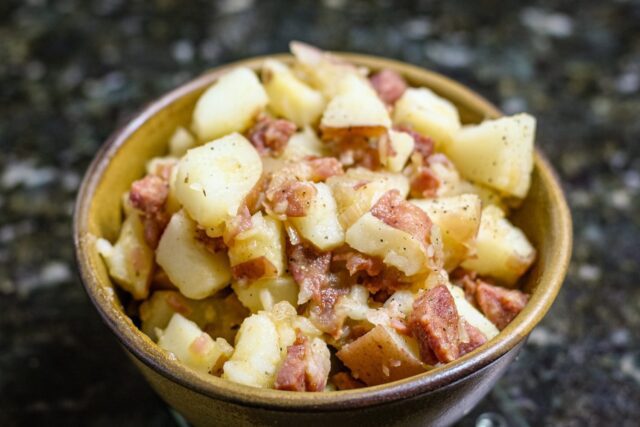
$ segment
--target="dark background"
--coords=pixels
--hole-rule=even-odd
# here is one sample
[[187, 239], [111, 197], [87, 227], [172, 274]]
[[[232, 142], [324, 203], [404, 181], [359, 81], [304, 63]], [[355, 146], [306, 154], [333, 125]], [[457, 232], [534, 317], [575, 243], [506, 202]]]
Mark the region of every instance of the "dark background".
[[180, 422], [149, 388], [124, 355], [110, 332], [103, 326], [76, 278], [70, 228], [73, 200], [83, 172], [102, 141], [133, 112], [153, 98], [215, 65], [258, 54], [286, 51], [289, 39], [300, 39], [328, 49], [364, 52], [401, 59], [440, 71], [474, 88], [509, 113], [526, 110], [538, 117], [538, 145], [548, 155], [563, 180], [575, 221], [575, 250], [568, 279], [550, 313], [532, 335], [520, 357], [488, 397], [459, 424], [463, 426], [590, 425], [638, 425], [640, 408], [640, 1], [543, 1], [528, 5], [517, 1], [459, 0], [440, 2], [345, 1], [341, 0], [286, 2], [244, 0], [215, 2], [158, 1], [1, 0], [0, 5], [0, 425], [174, 426]]

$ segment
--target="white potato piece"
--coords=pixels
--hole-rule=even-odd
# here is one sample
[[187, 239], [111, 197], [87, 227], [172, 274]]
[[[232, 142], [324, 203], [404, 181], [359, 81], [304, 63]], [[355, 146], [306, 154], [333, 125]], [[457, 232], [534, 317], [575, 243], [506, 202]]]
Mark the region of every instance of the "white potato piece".
[[406, 197], [409, 191], [409, 181], [404, 175], [390, 172], [374, 172], [365, 168], [357, 167], [349, 169], [344, 175], [337, 175], [329, 178], [327, 182], [337, 203], [339, 220], [342, 226], [347, 229], [364, 214], [388, 191], [394, 189], [398, 190], [402, 197]]
[[189, 149], [193, 148], [198, 144], [195, 138], [188, 130], [181, 126], [178, 126], [172, 135], [169, 140], [169, 155], [178, 158], [182, 157]]
[[528, 192], [533, 164], [533, 152], [536, 123], [535, 118], [527, 114], [518, 114], [513, 116], [500, 118], [495, 120], [487, 120], [478, 125], [472, 125], [463, 127], [449, 144], [444, 147], [445, 152], [455, 164], [462, 175], [469, 180], [483, 184], [498, 191], [504, 195], [524, 198]]
[[414, 338], [402, 336], [389, 327], [378, 325], [369, 332], [341, 348], [335, 355], [351, 370], [353, 376], [371, 386], [398, 380], [424, 372], [427, 368], [420, 360], [418, 345]]
[[[303, 130], [298, 132], [291, 136], [280, 158], [281, 158], [287, 161], [299, 161], [309, 156], [322, 157], [329, 156], [330, 152], [327, 146], [321, 142], [312, 128], [307, 126]], [[281, 164], [278, 169], [282, 168]]]
[[463, 194], [463, 195], [430, 199], [414, 199], [410, 201], [423, 210], [440, 229], [442, 237], [445, 267], [449, 271], [453, 269], [475, 249], [475, 239], [479, 229], [482, 209], [482, 203], [479, 197], [473, 194]]
[[283, 227], [280, 221], [271, 217], [264, 215], [259, 211], [251, 217], [251, 227], [235, 236], [229, 248], [228, 252], [230, 263], [232, 267], [263, 257], [270, 262], [274, 269], [274, 272], [266, 272], [271, 277], [276, 277], [283, 274], [286, 267], [285, 258], [285, 244]]
[[154, 266], [154, 252], [146, 243], [144, 236], [144, 227], [138, 213], [133, 210], [127, 217], [122, 225], [118, 239], [113, 246], [106, 239], [98, 239], [96, 245], [107, 266], [110, 276], [119, 286], [132, 295], [134, 299], [139, 300], [147, 298], [149, 291], [150, 281]]
[[235, 350], [229, 360], [224, 364], [222, 377], [234, 382], [257, 387], [268, 388], [273, 386], [277, 369], [282, 357], [279, 345], [279, 336], [275, 324], [265, 312], [249, 316], [242, 324], [237, 335]]
[[207, 250], [201, 243], [196, 240], [196, 224], [181, 210], [172, 216], [170, 221], [161, 238], [156, 253], [156, 260], [165, 272], [171, 281], [180, 291], [184, 295], [193, 299], [202, 299], [208, 297], [229, 284], [231, 277], [231, 271], [226, 253], [221, 251], [214, 254]]
[[259, 180], [262, 174], [262, 162], [258, 153], [248, 140], [240, 134], [234, 133], [190, 150], [179, 162], [175, 179], [175, 190], [177, 199], [193, 219], [201, 226], [206, 228], [219, 227], [222, 223], [236, 215], [240, 206]]
[[523, 232], [508, 221], [503, 211], [497, 207], [491, 205], [483, 208], [479, 230], [476, 240], [476, 254], [465, 260], [461, 264], [465, 269], [475, 271], [482, 276], [492, 277], [504, 285], [513, 286], [517, 281], [528, 269], [534, 261], [536, 252]]
[[345, 240], [348, 245], [361, 252], [368, 255], [381, 258], [385, 264], [393, 266], [406, 275], [410, 276], [435, 270], [439, 268], [438, 253], [442, 251], [438, 227], [434, 225], [432, 229], [431, 244], [428, 248], [407, 232], [390, 226], [368, 212], [362, 216], [347, 230]]
[[387, 149], [384, 144], [379, 143], [380, 159], [383, 166], [388, 170], [392, 172], [401, 172], [412, 153], [415, 145], [413, 137], [407, 133], [393, 130], [389, 130], [388, 134], [390, 150]]
[[369, 309], [368, 303], [369, 293], [365, 286], [357, 285], [352, 285], [348, 294], [338, 300], [335, 306], [336, 313], [344, 314], [347, 317], [354, 320], [366, 320]]
[[354, 128], [376, 129], [377, 134], [383, 134], [391, 125], [391, 120], [385, 105], [367, 81], [361, 77], [354, 75], [348, 75], [341, 80], [337, 95], [331, 99], [322, 116], [320, 125], [326, 132], [331, 129], [345, 129], [350, 131]]
[[263, 310], [271, 310], [274, 305], [282, 301], [286, 301], [295, 306], [297, 302], [299, 287], [291, 276], [283, 276], [274, 278], [263, 278], [248, 284], [241, 284], [237, 282], [232, 283], [232, 288], [238, 297], [242, 304], [254, 313]]
[[464, 290], [460, 287], [447, 284], [447, 286], [453, 297], [459, 315], [470, 324], [478, 329], [484, 334], [488, 341], [498, 335], [499, 331], [495, 325], [470, 303], [465, 298]]
[[338, 219], [338, 214], [336, 202], [328, 185], [324, 183], [311, 183], [316, 189], [316, 193], [310, 205], [307, 209], [306, 215], [302, 217], [291, 217], [287, 219], [296, 229], [301, 236], [322, 251], [328, 251], [344, 244], [344, 231]]
[[461, 127], [459, 115], [457, 109], [450, 101], [437, 95], [428, 88], [409, 88], [395, 104], [393, 119], [394, 124], [408, 126], [422, 135], [429, 136], [434, 140], [437, 150], [449, 145]]
[[217, 371], [222, 364], [231, 356], [233, 349], [229, 343], [223, 338], [218, 338], [214, 341], [209, 335], [201, 330], [197, 324], [187, 319], [178, 313], [175, 313], [164, 331], [158, 331], [158, 345], [162, 348], [174, 354], [176, 358], [192, 369], [205, 374]]
[[245, 67], [238, 67], [221, 76], [218, 80], [201, 95], [196, 104], [193, 113], [192, 128], [201, 141], [208, 141], [235, 132], [244, 132], [251, 124], [257, 114], [268, 105], [268, 97], [262, 85], [253, 71]]
[[300, 127], [317, 123], [325, 107], [325, 100], [323, 95], [296, 77], [289, 67], [277, 60], [265, 60], [262, 69], [262, 79], [266, 92], [269, 97], [269, 106], [273, 112], [293, 122]]

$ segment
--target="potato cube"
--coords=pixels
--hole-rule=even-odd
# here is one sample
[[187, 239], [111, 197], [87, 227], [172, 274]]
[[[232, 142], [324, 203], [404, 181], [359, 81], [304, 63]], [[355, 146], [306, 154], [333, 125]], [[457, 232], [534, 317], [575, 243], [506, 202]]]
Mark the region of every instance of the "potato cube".
[[243, 132], [248, 129], [257, 114], [268, 105], [268, 97], [262, 85], [253, 71], [243, 66], [232, 70], [222, 76], [200, 96], [193, 112], [193, 120], [192, 127], [200, 140], [207, 141], [218, 138], [234, 132]]
[[505, 217], [504, 212], [497, 207], [491, 205], [483, 208], [479, 230], [476, 240], [476, 254], [462, 262], [462, 268], [475, 271], [481, 275], [491, 277], [508, 286], [513, 286], [522, 275], [526, 272], [533, 262], [536, 254], [535, 250], [521, 230], [510, 223]]
[[197, 141], [190, 132], [183, 127], [178, 126], [174, 132], [169, 140], [169, 155], [179, 158], [183, 156], [188, 150], [197, 146]]
[[159, 332], [158, 346], [174, 354], [176, 358], [189, 367], [199, 372], [204, 373], [215, 372], [231, 356], [233, 349], [227, 341], [220, 337], [214, 341], [211, 337], [200, 329], [196, 324], [176, 312], [172, 317], [166, 329]]
[[414, 149], [414, 139], [408, 133], [391, 130], [388, 133], [388, 148], [386, 145], [379, 142], [380, 159], [383, 166], [388, 170], [392, 172], [401, 172]]
[[262, 69], [262, 78], [265, 89], [269, 97], [269, 106], [276, 114], [293, 122], [299, 127], [310, 125], [318, 121], [325, 107], [325, 100], [323, 95], [297, 78], [289, 68], [280, 61], [272, 60], [266, 60]]
[[451, 102], [437, 95], [432, 91], [426, 88], [408, 88], [395, 105], [393, 119], [394, 124], [408, 126], [420, 134], [430, 137], [435, 141], [437, 150], [449, 145], [459, 130], [461, 125], [457, 109]]
[[264, 278], [248, 284], [232, 283], [232, 288], [238, 297], [242, 304], [254, 313], [263, 310], [271, 310], [274, 305], [282, 301], [286, 301], [295, 306], [297, 302], [299, 287], [292, 277], [287, 276], [272, 278]]
[[225, 252], [210, 253], [196, 238], [196, 224], [181, 210], [172, 216], [170, 221], [161, 238], [156, 253], [156, 261], [163, 269], [171, 281], [180, 291], [184, 295], [193, 299], [202, 299], [213, 294], [229, 284], [231, 277], [231, 272], [227, 256]]
[[316, 189], [316, 193], [304, 217], [292, 217], [287, 220], [294, 226], [301, 236], [322, 251], [330, 250], [342, 245], [344, 242], [344, 231], [338, 219], [337, 205], [335, 200], [328, 185], [324, 183], [311, 183]]
[[[282, 153], [281, 158], [287, 161], [300, 161], [309, 156], [322, 157], [330, 156], [329, 148], [321, 142], [311, 127], [305, 127], [302, 131], [295, 133], [289, 140], [286, 147]], [[279, 170], [284, 166], [280, 165]]]
[[154, 265], [154, 252], [147, 244], [144, 238], [144, 227], [138, 213], [133, 210], [127, 217], [122, 225], [119, 237], [113, 246], [104, 239], [100, 239], [96, 242], [98, 251], [105, 261], [111, 278], [122, 288], [128, 292], [137, 300], [144, 299], [148, 296], [150, 283]]
[[421, 361], [417, 342], [412, 338], [402, 336], [389, 327], [378, 325], [369, 332], [341, 348], [335, 355], [351, 370], [353, 376], [371, 386], [398, 380], [424, 372], [426, 368]]
[[466, 258], [475, 249], [475, 240], [480, 224], [482, 205], [480, 198], [472, 193], [463, 195], [430, 199], [415, 199], [410, 201], [425, 211], [434, 224], [439, 225], [443, 241], [443, 248], [445, 264], [445, 268], [450, 271]]
[[238, 209], [260, 178], [262, 173], [262, 162], [258, 153], [248, 140], [239, 134], [234, 133], [188, 151], [186, 155], [180, 160], [175, 178], [175, 190], [177, 199], [193, 219], [204, 228], [216, 227], [237, 214]]
[[499, 331], [495, 325], [470, 303], [466, 299], [462, 288], [448, 284], [448, 288], [453, 296], [456, 308], [460, 316], [470, 324], [480, 330], [485, 336], [488, 341], [498, 335]]
[[469, 180], [483, 184], [498, 191], [504, 195], [524, 198], [529, 190], [531, 172], [533, 168], [533, 158], [536, 121], [533, 117], [527, 114], [520, 114], [509, 117], [505, 117], [494, 120], [488, 120], [478, 125], [465, 126], [444, 149], [449, 158], [454, 162], [463, 176]]

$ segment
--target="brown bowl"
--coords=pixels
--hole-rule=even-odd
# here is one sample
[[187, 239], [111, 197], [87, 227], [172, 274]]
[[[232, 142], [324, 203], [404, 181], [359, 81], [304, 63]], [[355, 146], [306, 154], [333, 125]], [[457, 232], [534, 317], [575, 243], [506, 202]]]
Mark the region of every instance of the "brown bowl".
[[[299, 425], [447, 425], [453, 423], [470, 410], [491, 388], [516, 356], [528, 335], [549, 309], [561, 286], [567, 270], [572, 246], [572, 228], [569, 210], [554, 172], [541, 154], [536, 152], [531, 189], [521, 208], [512, 215], [513, 222], [521, 227], [537, 249], [538, 257], [536, 264], [523, 280], [523, 287], [533, 294], [525, 309], [493, 340], [454, 362], [417, 376], [383, 385], [348, 391], [312, 393], [296, 393], [248, 387], [215, 377], [197, 374], [171, 358], [137, 328], [125, 313], [104, 264], [94, 247], [96, 238], [103, 237], [112, 241], [117, 237], [121, 221], [121, 196], [134, 180], [143, 175], [146, 161], [165, 152], [167, 140], [177, 125], [188, 123], [197, 97], [224, 72], [241, 64], [257, 70], [265, 59], [273, 57], [290, 63], [290, 55], [274, 55], [246, 60], [218, 68], [176, 89], [147, 106], [104, 144], [86, 173], [77, 200], [74, 222], [74, 235], [77, 259], [82, 280], [87, 292], [103, 319], [120, 341], [133, 361], [159, 395], [194, 425], [266, 425], [295, 423]], [[399, 72], [413, 85], [428, 87], [455, 103], [465, 124], [500, 116], [500, 111], [476, 93], [438, 74], [397, 61], [355, 54], [339, 54], [347, 61], [373, 69], [390, 68]]]

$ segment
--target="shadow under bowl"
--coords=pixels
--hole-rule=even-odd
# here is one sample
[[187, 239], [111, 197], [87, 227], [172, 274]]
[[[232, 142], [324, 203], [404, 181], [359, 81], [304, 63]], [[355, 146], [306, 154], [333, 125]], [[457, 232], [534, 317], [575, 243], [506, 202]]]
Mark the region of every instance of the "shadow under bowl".
[[[156, 392], [194, 425], [267, 425], [296, 423], [303, 426], [324, 425], [449, 425], [471, 410], [492, 387], [519, 352], [527, 336], [550, 308], [562, 284], [568, 267], [572, 244], [572, 228], [570, 214], [559, 183], [547, 160], [536, 150], [531, 188], [521, 207], [512, 214], [511, 220], [523, 230], [537, 250], [538, 257], [532, 269], [522, 280], [522, 287], [533, 295], [525, 309], [493, 340], [455, 361], [420, 375], [383, 385], [348, 391], [312, 393], [296, 393], [248, 387], [215, 377], [198, 374], [171, 358], [135, 326], [124, 310], [115, 287], [94, 245], [97, 238], [116, 239], [121, 223], [121, 196], [135, 179], [143, 175], [147, 159], [166, 153], [166, 142], [177, 126], [189, 123], [193, 107], [200, 94], [223, 73], [236, 66], [245, 66], [258, 70], [265, 59], [274, 58], [290, 63], [291, 55], [271, 55], [238, 62], [218, 68], [174, 90], [150, 104], [110, 137], [97, 154], [85, 175], [76, 203], [74, 219], [74, 238], [77, 261], [83, 285], [100, 315]], [[425, 86], [453, 102], [459, 110], [463, 123], [475, 123], [502, 115], [495, 107], [476, 93], [441, 75], [398, 61], [356, 54], [338, 54], [346, 60], [373, 69], [390, 68], [400, 73], [414, 86]]]

